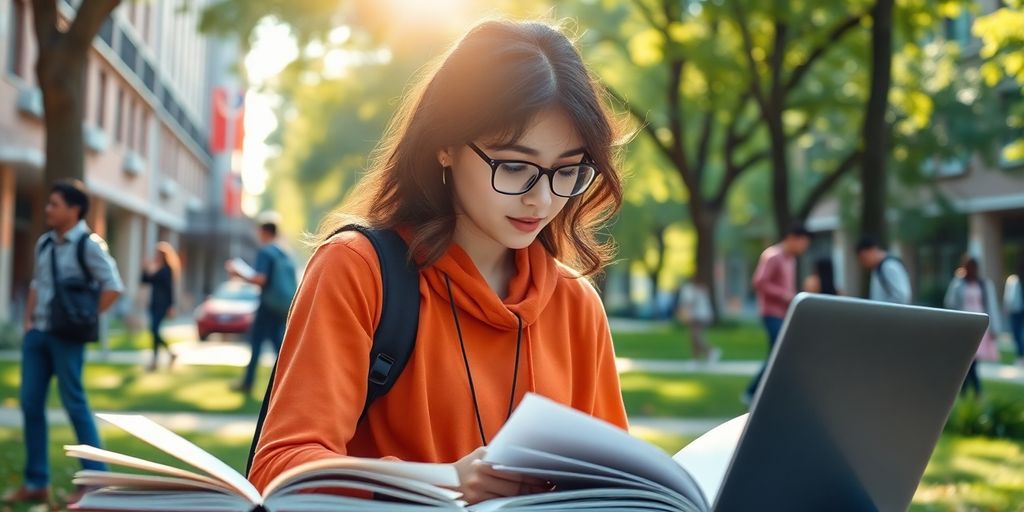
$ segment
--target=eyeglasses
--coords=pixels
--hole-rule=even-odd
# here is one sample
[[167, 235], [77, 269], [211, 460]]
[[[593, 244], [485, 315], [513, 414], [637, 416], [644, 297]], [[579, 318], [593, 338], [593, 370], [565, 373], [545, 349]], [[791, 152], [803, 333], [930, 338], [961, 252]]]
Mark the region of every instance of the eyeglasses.
[[552, 194], [567, 198], [577, 196], [586, 191], [592, 183], [597, 173], [597, 167], [592, 163], [584, 161], [579, 163], [546, 168], [532, 162], [517, 160], [498, 160], [490, 158], [474, 143], [470, 142], [466, 144], [492, 168], [492, 186], [495, 191], [508, 195], [521, 195], [527, 193], [545, 175], [549, 176]]

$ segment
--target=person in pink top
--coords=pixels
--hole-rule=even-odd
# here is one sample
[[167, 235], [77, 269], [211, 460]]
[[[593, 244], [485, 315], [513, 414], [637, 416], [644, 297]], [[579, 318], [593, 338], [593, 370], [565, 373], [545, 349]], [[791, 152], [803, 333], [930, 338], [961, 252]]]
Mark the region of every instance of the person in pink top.
[[[802, 225], [796, 225], [788, 231], [782, 241], [765, 249], [761, 255], [752, 280], [752, 285], [756, 293], [759, 312], [767, 333], [769, 354], [774, 345], [790, 303], [797, 293], [796, 264], [797, 258], [809, 248], [812, 234]], [[762, 363], [762, 367], [750, 383], [742, 398], [745, 403], [749, 405], [760, 383], [766, 365]]]

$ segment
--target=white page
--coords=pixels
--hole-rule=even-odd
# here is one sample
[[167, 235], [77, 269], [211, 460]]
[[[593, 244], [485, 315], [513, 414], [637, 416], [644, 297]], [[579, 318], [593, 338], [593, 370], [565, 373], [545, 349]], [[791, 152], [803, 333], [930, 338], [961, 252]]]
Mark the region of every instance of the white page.
[[238, 275], [244, 279], [251, 279], [257, 275], [256, 270], [239, 257], [235, 257], [230, 260], [232, 267]]
[[528, 393], [488, 447], [484, 461], [503, 465], [506, 448], [510, 446], [527, 447], [597, 464], [627, 472], [662, 484], [680, 494], [697, 501], [702, 508], [708, 508], [707, 502], [696, 482], [670, 457], [657, 447], [631, 436], [620, 428], [576, 410], [533, 393]]
[[219, 484], [214, 485], [186, 478], [181, 478], [153, 475], [145, 475], [104, 471], [82, 470], [75, 473], [72, 484], [96, 488], [109, 486], [128, 487], [139, 490], [205, 490], [233, 496], [237, 496]]
[[161, 450], [205, 472], [224, 483], [255, 505], [262, 503], [262, 497], [252, 484], [231, 467], [190, 442], [144, 416], [99, 413], [97, 416]]
[[207, 476], [182, 469], [153, 462], [87, 445], [65, 445], [65, 451], [68, 456], [138, 469], [154, 473], [159, 473], [180, 478], [186, 478], [224, 488], [224, 484]]
[[746, 424], [749, 414], [744, 414], [718, 426], [692, 442], [677, 453], [673, 459], [690, 473], [700, 486], [705, 495], [713, 504], [718, 495], [726, 473]]
[[285, 471], [281, 473], [266, 486], [265, 493], [269, 496], [282, 486], [288, 484], [289, 480], [296, 478], [301, 478], [303, 473], [317, 470], [334, 468], [360, 470], [383, 475], [409, 479], [430, 484], [437, 486], [458, 487], [460, 483], [457, 472], [452, 464], [434, 464], [339, 456], [335, 458], [327, 458], [304, 463]]
[[322, 483], [328, 483], [324, 480], [369, 480], [379, 484], [423, 495], [436, 501], [445, 502], [455, 501], [462, 496], [460, 492], [438, 486], [418, 480], [408, 478], [393, 476], [374, 471], [358, 469], [333, 467], [317, 469], [311, 469], [307, 467], [293, 477], [288, 477], [280, 483], [275, 483], [273, 488], [269, 487], [268, 497], [272, 495], [279, 496], [294, 493], [297, 486], [304, 485], [307, 480], [316, 480]]

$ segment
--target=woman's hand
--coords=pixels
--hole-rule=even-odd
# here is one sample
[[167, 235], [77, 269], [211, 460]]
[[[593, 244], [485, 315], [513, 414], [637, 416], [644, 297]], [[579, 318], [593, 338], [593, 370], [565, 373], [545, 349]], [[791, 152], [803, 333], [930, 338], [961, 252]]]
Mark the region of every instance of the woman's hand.
[[552, 490], [552, 484], [542, 479], [514, 474], [497, 470], [482, 460], [486, 448], [480, 447], [458, 461], [454, 465], [457, 471], [461, 484], [458, 490], [463, 493], [463, 499], [472, 504], [495, 498], [538, 493]]

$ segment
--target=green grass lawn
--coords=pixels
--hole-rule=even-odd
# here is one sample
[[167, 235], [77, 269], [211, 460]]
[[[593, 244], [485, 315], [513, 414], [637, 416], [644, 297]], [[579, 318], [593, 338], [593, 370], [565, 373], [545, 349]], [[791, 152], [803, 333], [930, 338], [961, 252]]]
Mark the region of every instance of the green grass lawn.
[[[691, 359], [691, 353], [688, 329], [675, 324], [665, 324], [646, 332], [612, 332], [617, 357], [644, 359]], [[723, 350], [723, 359], [740, 360], [761, 359], [767, 355], [767, 345], [764, 332], [757, 324], [742, 323], [722, 326], [709, 330], [706, 336], [710, 343]]]
[[[688, 329], [676, 323], [662, 323], [645, 332], [612, 332], [617, 357], [644, 359], [686, 360], [692, 358]], [[709, 330], [704, 335], [712, 345], [722, 349], [722, 360], [750, 360], [765, 359], [768, 351], [765, 331], [759, 324], [749, 322], [725, 323]], [[1017, 357], [1006, 344], [1001, 344], [1003, 364], [1012, 364]]]
[[[148, 374], [142, 366], [132, 366], [90, 363], [86, 365], [84, 376], [85, 385], [91, 406], [94, 410], [115, 411], [133, 411], [176, 412], [181, 411], [258, 414], [260, 405], [258, 400], [269, 379], [269, 368], [260, 367], [254, 389], [260, 391], [247, 398], [229, 389], [231, 385], [241, 379], [244, 368], [221, 366], [178, 366], [169, 371], [164, 370]], [[18, 363], [0, 362], [0, 406], [16, 407], [20, 378], [20, 369]], [[61, 407], [55, 381], [49, 393], [48, 406]]]
[[[70, 427], [56, 427], [50, 429], [50, 451], [52, 491], [56, 501], [71, 491], [71, 479], [80, 466], [77, 460], [64, 456], [63, 445], [78, 443]], [[251, 440], [248, 436], [241, 437], [191, 432], [177, 432], [181, 435], [222, 460], [240, 472], [244, 472], [246, 460]], [[24, 463], [24, 453], [22, 431], [11, 428], [0, 428], [0, 493], [18, 486], [22, 483], [21, 473]], [[101, 427], [101, 434], [105, 449], [130, 454], [141, 458], [179, 467], [186, 467], [183, 463], [114, 427]], [[11, 509], [0, 506], [0, 510], [27, 512], [32, 509], [26, 505]], [[116, 467], [116, 471], [137, 472], [128, 468]]]
[[[944, 434], [933, 456], [911, 511], [1018, 511], [1024, 501], [1024, 442]], [[241, 377], [242, 367], [178, 367], [170, 372], [147, 373], [142, 367], [90, 363], [86, 369], [85, 380], [92, 406], [97, 410], [174, 412], [181, 411], [251, 414], [258, 412], [258, 402], [229, 391], [229, 385]], [[657, 374], [634, 372], [621, 375], [623, 395], [630, 416], [697, 418], [727, 418], [746, 412], [739, 398], [749, 379], [745, 376], [686, 374]], [[633, 358], [679, 359], [690, 357], [684, 328], [665, 327], [649, 334], [620, 333], [615, 336], [618, 355]], [[755, 325], [735, 325], [714, 329], [710, 335], [712, 342], [723, 348], [727, 359], [756, 359], [764, 356], [763, 332]], [[20, 430], [0, 427], [0, 491], [19, 484], [24, 455]], [[250, 439], [195, 432], [178, 432], [241, 471]], [[55, 484], [60, 492], [66, 492], [78, 463], [64, 456], [60, 446], [75, 442], [69, 427], [52, 428], [51, 449]], [[103, 428], [103, 438], [108, 448], [170, 463], [170, 458], [113, 428]], [[18, 364], [0, 362], [0, 406], [17, 407]], [[986, 395], [992, 399], [1024, 400], [1024, 386], [986, 381]], [[688, 437], [658, 432], [643, 432], [642, 437], [672, 454], [690, 441]], [[269, 370], [262, 368], [256, 389], [264, 389]], [[49, 400], [50, 407], [61, 407], [54, 388]]]

